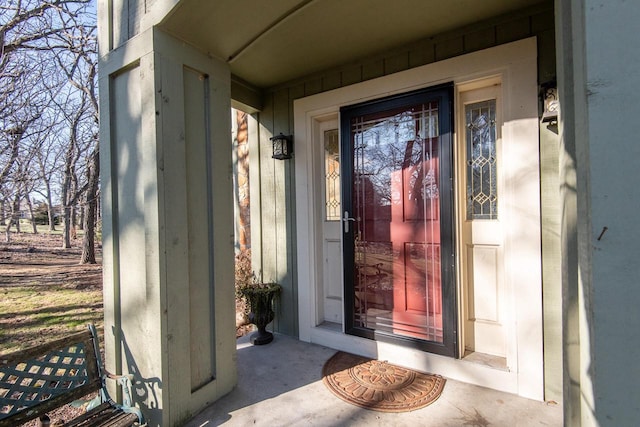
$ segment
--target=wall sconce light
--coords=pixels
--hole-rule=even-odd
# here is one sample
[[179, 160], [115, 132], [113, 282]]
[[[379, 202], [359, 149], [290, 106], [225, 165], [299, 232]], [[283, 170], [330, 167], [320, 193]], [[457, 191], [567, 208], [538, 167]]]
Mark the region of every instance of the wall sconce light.
[[559, 102], [558, 97], [557, 88], [553, 87], [549, 87], [544, 90], [544, 111], [542, 117], [542, 122], [544, 123], [557, 124], [559, 108]]
[[293, 149], [293, 141], [292, 136], [286, 136], [281, 133], [271, 138], [273, 149], [272, 158], [280, 160], [288, 159], [292, 159]]

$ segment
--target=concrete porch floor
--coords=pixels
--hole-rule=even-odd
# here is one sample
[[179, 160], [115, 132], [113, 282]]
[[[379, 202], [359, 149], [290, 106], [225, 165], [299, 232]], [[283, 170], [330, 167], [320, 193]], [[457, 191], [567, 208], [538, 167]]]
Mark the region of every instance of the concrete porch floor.
[[423, 409], [404, 413], [385, 413], [362, 409], [342, 401], [329, 391], [323, 383], [321, 373], [324, 364], [337, 350], [302, 342], [277, 334], [273, 342], [264, 346], [252, 346], [246, 337], [239, 339], [237, 348], [238, 384], [233, 391], [201, 412], [185, 425], [190, 427], [233, 426], [440, 426], [562, 426], [562, 405], [534, 401], [504, 393], [447, 379], [443, 393], [438, 400]]

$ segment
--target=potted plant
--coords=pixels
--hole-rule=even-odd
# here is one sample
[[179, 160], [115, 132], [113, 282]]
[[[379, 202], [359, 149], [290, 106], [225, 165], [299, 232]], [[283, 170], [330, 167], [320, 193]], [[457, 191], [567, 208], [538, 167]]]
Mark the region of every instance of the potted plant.
[[250, 336], [250, 340], [253, 345], [262, 345], [270, 343], [273, 339], [273, 334], [266, 330], [266, 326], [274, 320], [275, 314], [273, 309], [274, 301], [281, 292], [281, 285], [274, 283], [264, 283], [253, 281], [245, 286], [239, 287], [239, 293], [245, 300], [249, 308], [249, 313], [248, 318], [250, 323], [254, 324], [259, 329]]
[[265, 283], [257, 278], [252, 269], [250, 249], [245, 249], [236, 254], [235, 265], [235, 283], [237, 304], [241, 309], [244, 314], [243, 319], [236, 318], [236, 327], [241, 327], [247, 320], [258, 328], [258, 331], [251, 335], [250, 340], [255, 345], [260, 345], [267, 344], [273, 340], [273, 333], [266, 331], [266, 326], [273, 321], [275, 314], [273, 309], [275, 300], [281, 292], [281, 286], [274, 283]]

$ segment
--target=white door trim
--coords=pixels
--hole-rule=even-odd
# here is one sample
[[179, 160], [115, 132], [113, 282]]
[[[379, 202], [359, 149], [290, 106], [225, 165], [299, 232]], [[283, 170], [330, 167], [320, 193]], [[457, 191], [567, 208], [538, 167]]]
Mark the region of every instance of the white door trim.
[[[505, 177], [507, 191], [539, 192], [539, 169], [531, 158], [538, 158], [537, 45], [534, 37], [401, 72], [391, 75], [307, 97], [294, 101], [295, 140], [296, 148], [295, 160], [299, 313], [299, 328], [301, 340], [385, 359], [421, 370], [429, 370], [448, 377], [541, 400], [543, 395], [542, 296], [540, 250], [540, 213], [539, 198], [531, 197], [528, 206], [505, 206], [507, 218], [518, 218], [529, 243], [521, 244], [514, 232], [504, 237], [511, 253], [505, 255], [507, 288], [510, 310], [509, 323], [513, 329], [515, 342], [510, 344], [508, 370], [499, 370], [482, 365], [421, 352], [410, 349], [344, 335], [341, 331], [329, 331], [317, 326], [317, 290], [321, 283], [318, 269], [322, 264], [320, 203], [321, 187], [316, 178], [318, 165], [313, 156], [313, 135], [320, 122], [337, 116], [342, 106], [453, 81], [456, 86], [472, 87], [474, 82], [496, 77], [500, 79], [504, 96], [503, 109], [503, 139], [517, 142], [509, 149], [522, 151], [511, 155], [532, 163], [521, 165], [526, 174]], [[526, 284], [522, 279], [522, 270], [527, 270]], [[521, 279], [513, 286], [513, 277]]]

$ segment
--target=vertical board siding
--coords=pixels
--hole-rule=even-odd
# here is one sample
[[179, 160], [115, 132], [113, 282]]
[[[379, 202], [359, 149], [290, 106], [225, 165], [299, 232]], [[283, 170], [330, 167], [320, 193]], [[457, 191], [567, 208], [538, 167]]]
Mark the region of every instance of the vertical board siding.
[[315, 79], [309, 80], [305, 82], [305, 96], [308, 96], [316, 94], [322, 92], [322, 78], [317, 78]]
[[527, 37], [531, 34], [531, 17], [525, 17], [517, 20], [501, 24], [496, 27], [496, 40], [498, 44], [501, 44]]
[[409, 49], [409, 68], [414, 68], [431, 63], [435, 61], [435, 49], [434, 44], [431, 40], [427, 40], [417, 44], [413, 47]]
[[326, 91], [338, 88], [342, 86], [342, 75], [341, 71], [333, 71], [328, 73], [323, 77], [322, 82], [322, 91]]
[[555, 52], [554, 45], [555, 47], [555, 31], [552, 29], [541, 32], [537, 34], [538, 40], [538, 79], [539, 83], [556, 82], [555, 56], [550, 53]]
[[[261, 170], [260, 176], [261, 190], [261, 215], [260, 240], [262, 264], [257, 267], [262, 271], [256, 272], [261, 280], [267, 282], [274, 281], [282, 285], [283, 289], [279, 300], [274, 327], [278, 332], [290, 335], [297, 335], [297, 289], [293, 283], [296, 276], [295, 263], [295, 243], [293, 225], [295, 214], [293, 210], [293, 172], [291, 161], [275, 160], [271, 158], [271, 142], [269, 138], [280, 133], [287, 135], [292, 133], [292, 126], [289, 121], [291, 116], [290, 89], [284, 89], [266, 96], [265, 107], [259, 116], [260, 124], [260, 147], [259, 158]], [[303, 94], [304, 86], [297, 86], [295, 92], [299, 95]]]
[[557, 285], [561, 282], [561, 265], [557, 260], [563, 259], [559, 237], [561, 233], [559, 194], [560, 185], [559, 178], [559, 148], [557, 130], [557, 125], [541, 123], [540, 127], [541, 221], [543, 291], [544, 297], [543, 309], [544, 313], [544, 343], [545, 353], [544, 357], [545, 375], [545, 400], [562, 401], [562, 380], [563, 374], [562, 351], [562, 287]]
[[119, 311], [109, 324], [113, 325], [114, 339], [105, 336], [105, 342], [112, 343], [119, 354], [115, 357], [117, 372], [132, 373], [140, 383], [140, 393], [133, 397], [143, 409], [162, 407], [163, 392], [155, 390], [151, 382], [141, 380], [151, 372], [157, 372], [157, 360], [150, 358], [149, 354], [160, 350], [157, 320], [160, 316], [157, 306], [158, 299], [157, 254], [155, 235], [149, 231], [157, 228], [157, 217], [153, 209], [157, 201], [157, 187], [154, 179], [155, 163], [155, 148], [146, 142], [149, 133], [153, 131], [153, 123], [145, 119], [148, 103], [153, 101], [153, 96], [149, 97], [146, 88], [154, 83], [152, 78], [142, 72], [149, 58], [142, 58], [139, 65], [126, 70], [112, 77], [112, 88], [109, 99], [112, 130], [110, 141], [112, 178], [115, 182], [111, 196], [113, 200], [112, 218], [114, 246], [113, 259], [114, 276], [112, 296], [105, 293], [105, 306], [112, 306]]
[[[117, 48], [146, 29], [142, 29], [143, 18], [156, 6], [157, 0], [112, 0], [111, 5], [107, 2], [99, 2], [106, 12], [105, 16], [108, 16], [107, 20], [110, 24], [109, 34], [110, 42], [109, 50]], [[102, 48], [107, 50], [107, 45]]]
[[496, 31], [494, 27], [489, 27], [464, 35], [464, 51], [469, 52], [479, 50], [491, 47], [496, 45]]
[[164, 33], [158, 31], [154, 36], [156, 62], [154, 68], [158, 86], [152, 92], [156, 94], [156, 109], [151, 111], [159, 124], [156, 139], [160, 151], [157, 160], [158, 181], [163, 195], [159, 210], [161, 217], [161, 269], [165, 277], [160, 286], [164, 299], [161, 317], [165, 320], [161, 361], [166, 380], [163, 391], [168, 394], [167, 404], [159, 414], [167, 425], [178, 425], [209, 402], [230, 390], [236, 382], [234, 321], [235, 315], [233, 265], [232, 160], [230, 134], [230, 80], [227, 66], [190, 49]]
[[[304, 96], [304, 85], [297, 85], [289, 88], [289, 100], [296, 99]], [[293, 133], [294, 125], [294, 109], [293, 102], [288, 101], [288, 105], [289, 109], [288, 111], [289, 125], [290, 132]], [[294, 154], [295, 152], [295, 140], [294, 142]]]
[[281, 133], [287, 135], [292, 132], [290, 125], [291, 121], [289, 115], [291, 111], [290, 106], [290, 92], [288, 87], [275, 92], [273, 95], [273, 117], [274, 135]]
[[161, 200], [159, 204], [161, 213], [160, 244], [164, 258], [161, 262], [164, 277], [161, 281], [165, 300], [163, 301], [166, 335], [172, 337], [170, 346], [166, 342], [167, 366], [167, 383], [172, 385], [164, 391], [169, 395], [189, 395], [192, 389], [191, 355], [182, 350], [177, 358], [173, 346], [183, 349], [190, 347], [191, 333], [185, 333], [185, 324], [191, 324], [190, 301], [189, 258], [188, 223], [187, 219], [189, 214], [187, 180], [175, 177], [187, 177], [187, 160], [185, 136], [185, 117], [182, 109], [185, 104], [183, 65], [157, 54], [156, 70], [161, 70], [158, 86], [156, 102], [160, 129], [158, 143], [161, 162], [158, 184], [161, 189]]
[[364, 63], [362, 66], [362, 81], [373, 79], [384, 75], [384, 59], [377, 59]]
[[385, 59], [385, 66], [384, 68], [385, 74], [390, 74], [408, 69], [409, 67], [409, 53], [405, 51], [400, 53], [396, 55], [391, 56]]
[[464, 47], [464, 36], [460, 36], [449, 39], [443, 40], [439, 42], [435, 45], [435, 60], [438, 61], [450, 58], [461, 55], [464, 53], [466, 53]]
[[[117, 221], [121, 231], [117, 237], [119, 250], [119, 284], [121, 296], [126, 294], [126, 299], [143, 302], [147, 300], [145, 291], [146, 279], [146, 255], [138, 250], [139, 242], [145, 242], [145, 184], [143, 174], [143, 156], [141, 118], [140, 69], [136, 67], [114, 78], [115, 104], [125, 105], [129, 108], [113, 108], [114, 116], [114, 137], [112, 141], [112, 158], [114, 162], [114, 174], [117, 178], [117, 193], [114, 197], [117, 201]], [[142, 315], [142, 311], [135, 310], [132, 305], [123, 305], [121, 317], [135, 318]], [[140, 316], [135, 323], [142, 326], [146, 323], [144, 318]], [[130, 335], [134, 335], [136, 331], [124, 331]], [[123, 191], [126, 187], [132, 191]]]
[[122, 22], [128, 22], [128, 9], [126, 0], [112, 0], [111, 4], [111, 8], [109, 12], [111, 25], [109, 29], [113, 32], [110, 35], [110, 44], [111, 49], [115, 49], [125, 43], [128, 39], [128, 24], [123, 26]]
[[268, 148], [261, 145], [261, 136], [260, 113], [253, 113], [248, 118], [248, 133], [249, 155], [249, 180], [250, 184], [249, 191], [249, 196], [251, 203], [250, 211], [251, 243], [251, 264], [252, 272], [256, 274], [262, 271], [263, 260], [262, 233], [263, 224], [262, 207], [262, 201], [263, 197], [262, 186], [263, 177], [262, 172], [262, 153]]
[[341, 85], [346, 86], [357, 83], [362, 81], [362, 68], [360, 64], [356, 64], [358, 65], [353, 65], [345, 67], [341, 72]]
[[144, 4], [144, 0], [126, 0], [127, 8], [127, 31], [127, 39], [129, 39], [140, 32], [140, 25], [141, 17], [145, 12]]
[[[111, 178], [110, 185], [104, 190], [108, 191], [104, 205], [107, 214], [103, 218], [113, 232], [105, 232], [106, 247], [112, 247], [111, 258], [113, 262], [110, 270], [104, 277], [112, 276], [112, 280], [104, 283], [112, 285], [112, 287], [105, 286], [105, 307], [113, 307], [113, 311], [105, 310], [105, 324], [114, 324], [114, 340], [108, 339], [104, 341], [108, 349], [112, 343], [115, 348], [110, 352], [117, 354], [114, 366], [106, 366], [117, 372], [123, 371], [121, 338], [122, 314], [121, 294], [132, 284], [127, 280], [128, 276], [123, 274], [121, 263], [121, 241], [125, 237], [119, 230], [123, 221], [126, 225], [130, 220], [132, 227], [126, 231], [144, 239], [144, 229], [140, 222], [141, 211], [136, 213], [135, 192], [129, 192], [128, 197], [132, 198], [130, 205], [122, 208], [121, 204], [130, 200], [122, 200], [120, 189], [138, 178], [130, 176], [138, 170], [136, 165], [131, 169], [128, 152], [136, 148], [136, 138], [140, 136], [140, 118], [141, 114], [140, 95], [138, 89], [140, 68], [136, 66], [111, 78], [110, 87], [111, 138], [109, 147]], [[144, 281], [144, 270], [140, 268], [131, 279]], [[144, 266], [144, 256], [134, 251], [133, 255]], [[118, 105], [125, 105], [129, 103], [133, 104], [128, 108], [117, 108]]]
[[546, 31], [550, 31], [555, 32], [555, 20], [554, 13], [553, 9], [549, 9], [539, 13], [531, 15], [531, 33], [537, 34]]
[[264, 104], [264, 109], [259, 115], [259, 141], [260, 147], [259, 156], [261, 180], [261, 235], [262, 245], [261, 264], [255, 267], [259, 268], [256, 272], [258, 280], [266, 282], [277, 280], [277, 248], [274, 244], [277, 236], [275, 224], [276, 218], [275, 171], [275, 161], [271, 157], [271, 143], [269, 139], [273, 133], [273, 94], [267, 94]]
[[290, 214], [291, 221], [286, 221], [287, 226], [288, 246], [287, 259], [288, 263], [286, 276], [287, 278], [286, 282], [290, 289], [290, 298], [288, 302], [293, 317], [283, 330], [290, 335], [298, 336], [298, 289], [296, 280], [298, 276], [297, 263], [297, 243], [295, 231], [296, 206], [295, 201], [295, 171], [293, 166], [293, 162], [286, 162], [285, 167], [285, 175], [288, 179], [288, 186], [287, 195], [285, 196], [286, 210]]
[[[560, 237], [561, 233], [560, 174], [560, 142], [557, 130], [557, 126], [542, 124], [540, 128], [541, 219], [542, 247], [543, 316], [544, 322], [544, 362], [545, 400], [562, 401], [563, 389], [562, 292], [562, 270], [561, 266], [562, 252]], [[555, 20], [553, 8], [531, 16], [531, 31], [538, 37], [538, 82], [543, 83], [556, 81], [555, 45]]]
[[[295, 218], [292, 212], [292, 198], [294, 194], [292, 183], [293, 174], [291, 161], [275, 160], [275, 174], [276, 178], [275, 207], [277, 237], [275, 243], [278, 256], [276, 261], [277, 269], [277, 277], [283, 288], [280, 298], [280, 306], [283, 312], [292, 314], [291, 318], [279, 316], [277, 326], [280, 332], [290, 335], [296, 335], [297, 317], [292, 316], [296, 313], [297, 301], [297, 294], [293, 280], [296, 275], [294, 259], [296, 253], [291, 249], [295, 247], [293, 229], [293, 221], [289, 220]], [[274, 134], [282, 133], [286, 135], [293, 134], [289, 119], [290, 115], [289, 89], [284, 89], [274, 93], [273, 100], [274, 122]]]
[[214, 325], [210, 320], [216, 317], [211, 315], [215, 308], [212, 303], [213, 296], [212, 281], [209, 268], [213, 255], [210, 251], [209, 242], [211, 233], [209, 217], [211, 213], [208, 205], [211, 191], [208, 184], [210, 168], [207, 150], [208, 121], [205, 115], [207, 99], [205, 97], [208, 81], [201, 73], [185, 68], [183, 73], [185, 132], [185, 151], [187, 202], [187, 220], [189, 253], [188, 257], [189, 263], [188, 273], [189, 279], [189, 311], [190, 325], [191, 388], [194, 390], [211, 381], [214, 377], [213, 329]]

